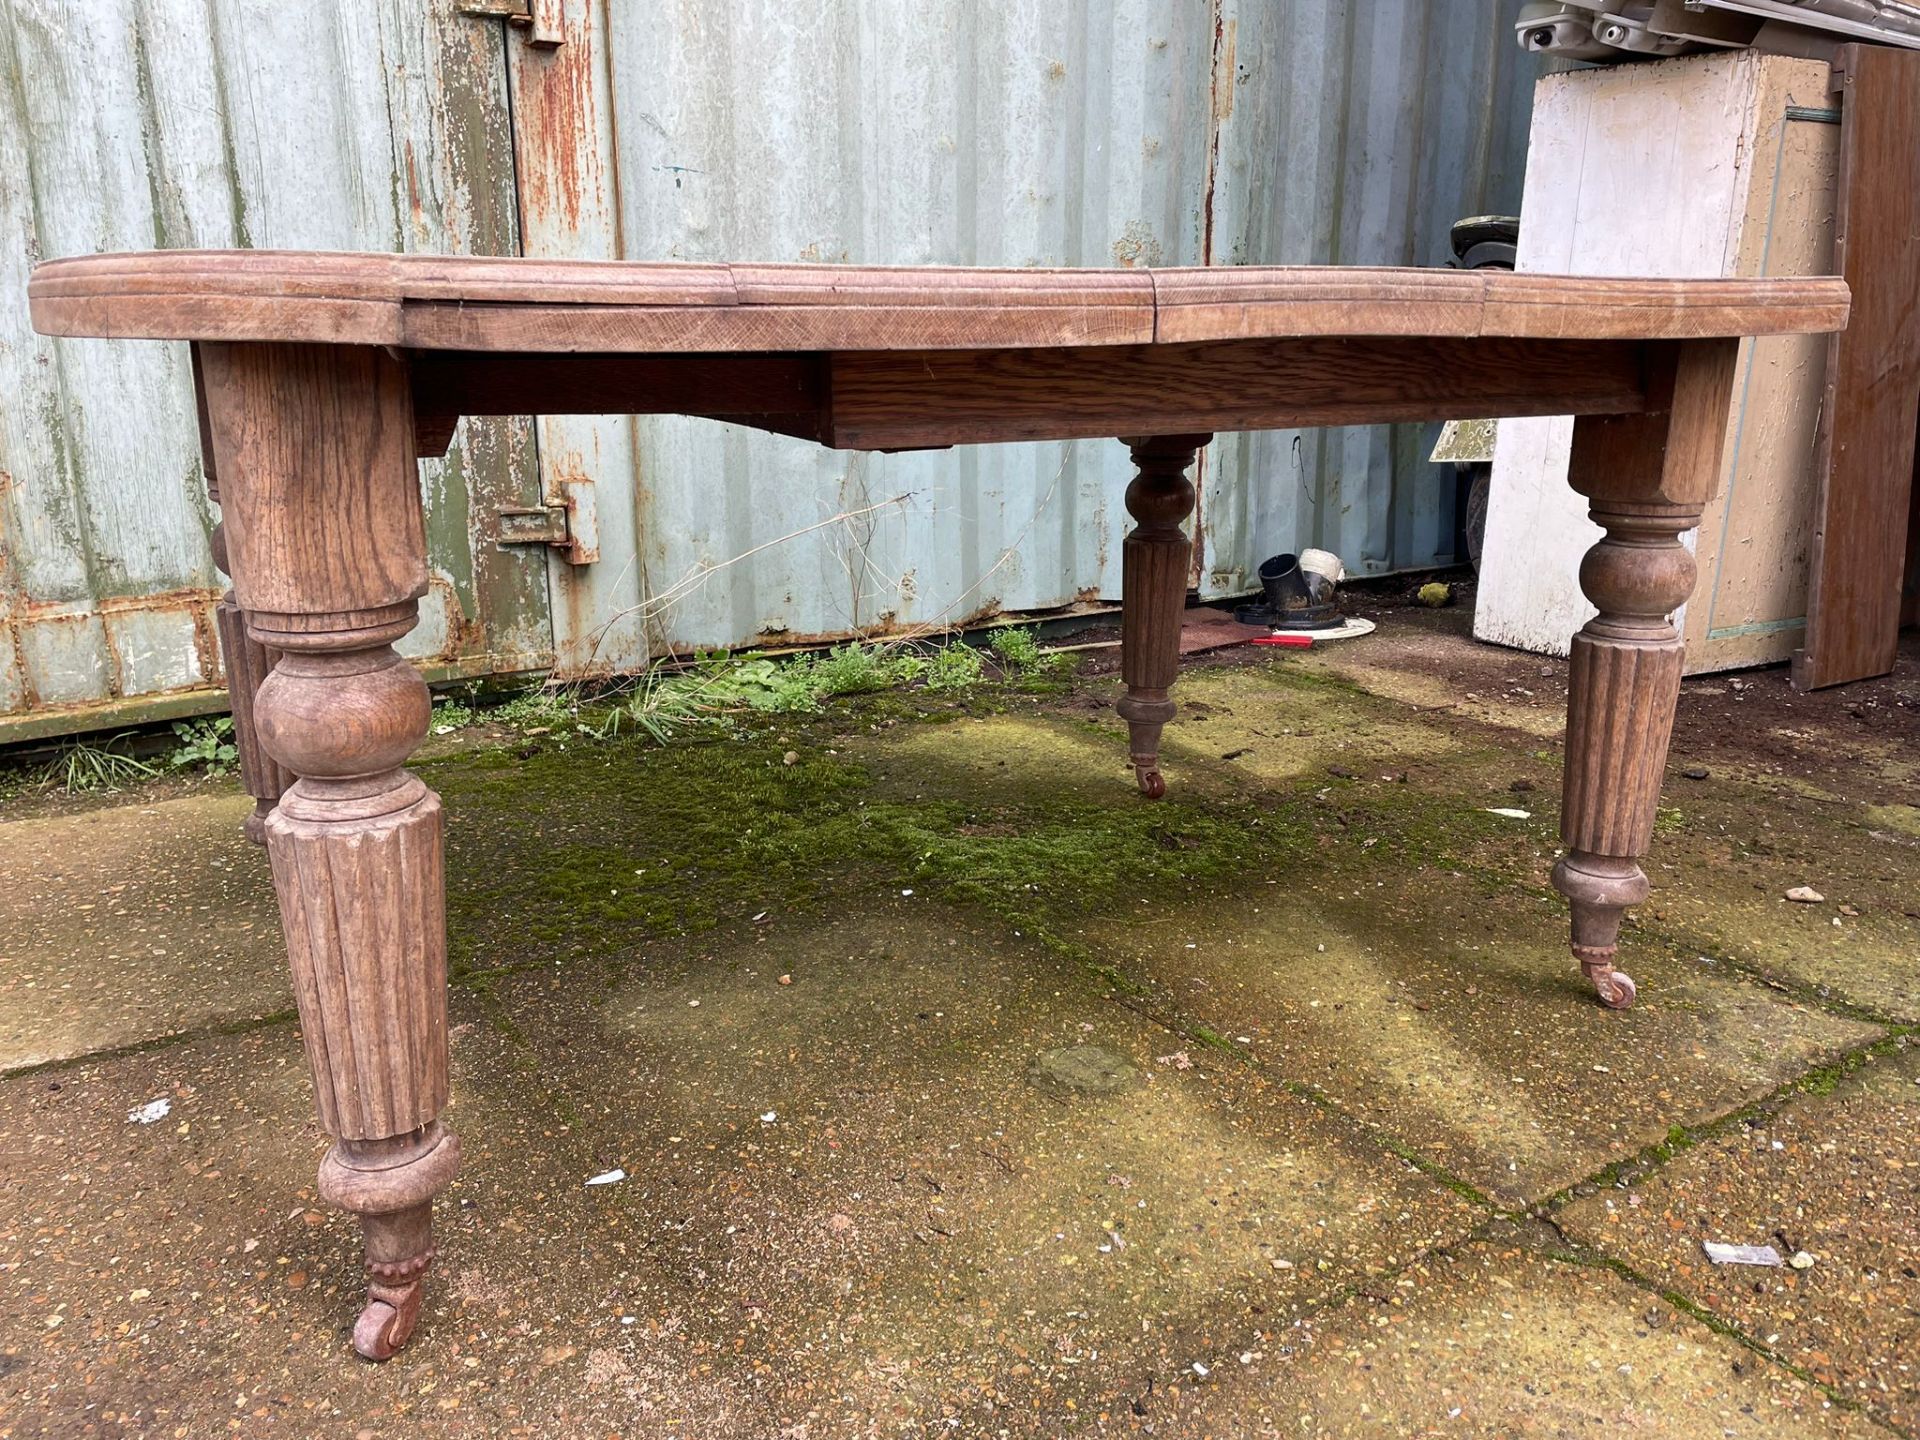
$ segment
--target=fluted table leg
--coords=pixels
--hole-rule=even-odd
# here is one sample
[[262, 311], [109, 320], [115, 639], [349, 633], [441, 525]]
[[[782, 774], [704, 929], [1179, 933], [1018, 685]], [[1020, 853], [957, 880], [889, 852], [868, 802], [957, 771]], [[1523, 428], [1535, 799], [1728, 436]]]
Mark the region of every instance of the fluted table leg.
[[1551, 878], [1572, 907], [1572, 953], [1604, 1004], [1617, 1009], [1632, 1005], [1637, 987], [1615, 964], [1624, 912], [1646, 898], [1650, 887], [1639, 862], [1650, 847], [1683, 667], [1683, 644], [1669, 616], [1692, 593], [1696, 564], [1680, 537], [1695, 526], [1717, 487], [1737, 341], [1688, 342], [1659, 356], [1655, 410], [1643, 415], [1581, 418], [1576, 424], [1569, 478], [1576, 491], [1590, 497], [1592, 518], [1607, 532], [1581, 562], [1580, 585], [1599, 613], [1573, 638], [1561, 832], [1566, 849]]
[[1123, 543], [1122, 675], [1127, 691], [1115, 708], [1129, 726], [1131, 759], [1140, 791], [1149, 799], [1161, 799], [1167, 790], [1157, 754], [1164, 726], [1176, 712], [1169, 693], [1178, 673], [1180, 635], [1191, 557], [1191, 542], [1180, 527], [1194, 507], [1194, 487], [1185, 475], [1200, 448], [1211, 440], [1210, 434], [1149, 437], [1124, 440], [1138, 471], [1124, 498], [1136, 526]]
[[458, 1167], [458, 1142], [439, 1122], [448, 1094], [441, 808], [437, 796], [402, 765], [429, 729], [430, 696], [419, 676], [391, 647], [414, 626], [427, 572], [405, 363], [378, 349], [321, 346], [207, 345], [203, 359], [212, 446], [223, 472], [236, 593], [253, 640], [279, 657], [254, 696], [254, 716], [265, 753], [297, 777], [264, 821], [319, 1120], [337, 1140], [318, 1172], [322, 1196], [361, 1217], [370, 1282], [353, 1343], [369, 1359], [386, 1359], [407, 1341], [419, 1313], [423, 1278], [432, 1258], [431, 1204]]

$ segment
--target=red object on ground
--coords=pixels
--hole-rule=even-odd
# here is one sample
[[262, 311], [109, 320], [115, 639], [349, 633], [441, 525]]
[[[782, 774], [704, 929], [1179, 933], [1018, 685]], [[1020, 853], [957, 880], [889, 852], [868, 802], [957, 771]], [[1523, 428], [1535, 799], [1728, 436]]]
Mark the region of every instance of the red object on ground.
[[1277, 646], [1288, 648], [1310, 648], [1314, 642], [1311, 634], [1299, 633], [1275, 633], [1251, 639], [1249, 643], [1259, 645]]
[[1237, 622], [1230, 609], [1203, 606], [1188, 609], [1182, 618], [1180, 650], [1182, 655], [1200, 653], [1241, 644], [1269, 632], [1265, 626], [1243, 625]]

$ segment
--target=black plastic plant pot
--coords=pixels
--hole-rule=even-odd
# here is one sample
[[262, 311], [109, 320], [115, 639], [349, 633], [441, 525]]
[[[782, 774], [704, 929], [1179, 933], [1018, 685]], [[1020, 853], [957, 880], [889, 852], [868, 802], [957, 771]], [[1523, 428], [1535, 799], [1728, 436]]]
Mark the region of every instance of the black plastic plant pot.
[[1334, 628], [1344, 620], [1334, 602], [1334, 583], [1327, 577], [1302, 571], [1296, 554], [1288, 553], [1269, 558], [1257, 570], [1265, 598], [1264, 603], [1238, 607], [1235, 616], [1241, 623], [1266, 625], [1281, 630], [1306, 630]]

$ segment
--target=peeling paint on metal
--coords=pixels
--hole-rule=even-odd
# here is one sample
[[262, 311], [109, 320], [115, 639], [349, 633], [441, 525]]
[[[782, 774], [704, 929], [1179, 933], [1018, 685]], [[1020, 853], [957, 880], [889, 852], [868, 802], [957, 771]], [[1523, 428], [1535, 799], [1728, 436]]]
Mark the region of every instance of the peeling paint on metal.
[[[210, 563], [211, 514], [202, 492], [185, 347], [49, 341], [30, 332], [24, 301], [26, 269], [39, 256], [171, 245], [515, 252], [519, 248], [502, 27], [461, 19], [451, 5], [372, 0], [358, 7], [253, 5], [227, 0], [171, 7], [152, 0], [40, 0], [0, 7], [0, 234], [16, 238], [0, 254], [0, 467], [10, 478], [0, 494], [0, 711], [44, 710], [66, 728], [83, 723], [87, 705], [124, 719], [129, 703], [219, 681], [210, 605], [225, 584]], [[441, 632], [422, 655], [436, 670], [539, 668], [551, 659], [544, 556], [496, 551], [486, 533], [493, 506], [539, 498], [530, 422], [503, 418], [465, 426], [449, 460], [423, 466], [432, 568], [444, 583]]]
[[[1297, 3], [1013, 0], [622, 6], [615, 26], [601, 0], [566, 0], [567, 44], [536, 51], [501, 24], [392, 0], [348, 8], [215, 1], [161, 10], [156, 0], [40, 0], [0, 8], [0, 236], [0, 476], [0, 708], [114, 705], [114, 686], [212, 685], [205, 641], [209, 508], [193, 495], [194, 426], [183, 350], [45, 340], [28, 333], [22, 299], [26, 267], [39, 256], [163, 244], [387, 248], [600, 257], [1004, 264], [1441, 263], [1452, 218], [1516, 205], [1533, 68], [1509, 41], [1514, 0], [1301, 0]], [[441, 625], [415, 638], [435, 674], [481, 666], [631, 669], [658, 648], [748, 644], [772, 623], [787, 637], [938, 628], [1003, 609], [1036, 612], [1117, 594], [1126, 456], [1114, 442], [994, 447], [860, 460], [707, 421], [574, 419], [466, 423], [448, 460], [422, 467]], [[1207, 596], [1246, 591], [1261, 555], [1321, 543], [1362, 574], [1450, 557], [1452, 490], [1425, 467], [1415, 427], [1220, 438], [1199, 470], [1198, 584]], [[494, 506], [537, 503], [571, 477], [593, 483], [603, 559], [587, 567], [489, 541]], [[109, 643], [107, 599], [153, 598], [152, 635]]]

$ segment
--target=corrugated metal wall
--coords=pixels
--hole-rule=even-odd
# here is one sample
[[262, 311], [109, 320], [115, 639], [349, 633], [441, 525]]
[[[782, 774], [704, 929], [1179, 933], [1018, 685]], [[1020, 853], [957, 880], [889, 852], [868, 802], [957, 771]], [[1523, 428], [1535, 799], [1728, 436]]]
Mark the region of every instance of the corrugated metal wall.
[[[0, 425], [1, 589], [11, 644], [0, 647], [0, 713], [48, 712], [211, 684], [204, 615], [213, 588], [181, 350], [38, 340], [27, 331], [24, 260], [99, 249], [188, 244], [502, 250], [536, 254], [988, 264], [1441, 263], [1457, 215], [1517, 207], [1533, 66], [1511, 41], [1512, 0], [979, 0], [566, 0], [568, 44], [536, 51], [503, 23], [458, 15], [455, 0], [302, 7], [256, 0], [0, 0]], [[1012, 446], [908, 456], [851, 456], [700, 421], [552, 421], [469, 429], [451, 462], [428, 473], [439, 606], [418, 647], [442, 668], [632, 666], [658, 650], [937, 623], [1117, 594], [1125, 462], [1114, 443]], [[1314, 542], [1340, 551], [1361, 574], [1451, 558], [1452, 487], [1425, 463], [1417, 428], [1245, 436], [1217, 441], [1201, 481], [1202, 593], [1239, 594], [1261, 555]], [[534, 449], [543, 478], [591, 477], [603, 559], [582, 569], [486, 543], [488, 507], [532, 494]], [[50, 618], [80, 639], [51, 644]]]
[[[210, 609], [225, 583], [213, 568], [186, 346], [42, 338], [31, 333], [25, 298], [27, 271], [38, 258], [109, 250], [240, 246], [515, 253], [518, 243], [503, 34], [436, 2], [364, 0], [352, 6], [290, 4], [275, 0], [0, 0], [0, 739], [203, 708], [207, 689], [219, 683]], [[544, 558], [497, 550], [488, 538], [492, 505], [538, 499], [539, 475], [527, 421], [491, 420], [466, 425], [448, 458], [422, 467], [430, 517], [431, 583], [419, 627], [401, 647], [439, 676], [545, 666], [552, 656]]]
[[[1234, 99], [1221, 124], [1211, 263], [1438, 265], [1450, 257], [1448, 230], [1454, 219], [1478, 213], [1518, 213], [1533, 82], [1542, 66], [1514, 45], [1515, 4], [1441, 0], [1424, 3], [1246, 2], [1233, 44]], [[1424, 461], [1435, 427], [1406, 425], [1236, 435], [1215, 441], [1202, 500], [1207, 536], [1202, 594], [1225, 595], [1249, 590], [1260, 558], [1316, 545], [1342, 555], [1350, 573], [1366, 575], [1447, 563], [1454, 558], [1453, 482]]]
[[[525, 221], [530, 251], [554, 210], [610, 211], [607, 255], [948, 264], [1442, 263], [1454, 218], [1517, 206], [1535, 62], [1512, 43], [1513, 3], [1449, 0], [1153, 3], [1149, 0], [1001, 0], [977, 6], [922, 0], [863, 5], [784, 3], [668, 4], [638, 15], [575, 4], [573, 20], [600, 55], [545, 62], [575, 69], [564, 94], [603, 117], [612, 153], [568, 158], [565, 184], [543, 187]], [[1038, 610], [1118, 593], [1125, 455], [1113, 442], [1004, 446], [928, 455], [842, 456], [801, 442], [684, 419], [648, 419], [597, 448], [634, 447], [634, 489], [601, 476], [601, 516], [631, 508], [638, 560], [625, 603], [658, 596], [647, 636], [593, 637], [601, 655], [629, 653], [646, 640], [679, 648], [954, 622], [982, 612]], [[1424, 426], [1222, 437], [1203, 463], [1201, 594], [1244, 594], [1262, 556], [1311, 543], [1338, 550], [1357, 574], [1426, 566], [1453, 558], [1453, 488], [1425, 459]], [[607, 614], [607, 605], [555, 607], [559, 630], [573, 613]], [[523, 176], [554, 161], [522, 152]]]

